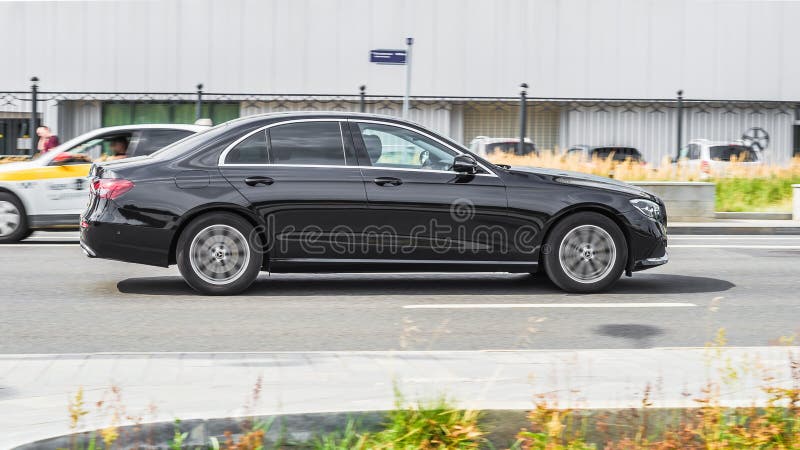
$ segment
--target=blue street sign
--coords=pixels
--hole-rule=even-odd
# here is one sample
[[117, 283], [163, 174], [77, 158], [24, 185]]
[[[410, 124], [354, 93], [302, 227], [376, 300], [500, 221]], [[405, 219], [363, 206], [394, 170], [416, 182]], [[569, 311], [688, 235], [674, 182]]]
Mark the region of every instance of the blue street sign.
[[377, 49], [370, 51], [370, 62], [380, 64], [387, 64], [404, 65], [406, 62], [406, 50], [397, 50]]

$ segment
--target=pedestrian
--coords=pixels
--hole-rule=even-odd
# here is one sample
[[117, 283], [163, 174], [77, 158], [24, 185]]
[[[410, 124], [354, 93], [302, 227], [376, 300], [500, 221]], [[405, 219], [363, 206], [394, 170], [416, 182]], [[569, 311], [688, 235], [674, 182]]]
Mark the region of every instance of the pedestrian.
[[43, 154], [51, 150], [59, 145], [59, 141], [57, 136], [52, 133], [51, 129], [47, 126], [43, 125], [37, 128], [36, 132], [39, 137], [37, 148], [40, 153]]

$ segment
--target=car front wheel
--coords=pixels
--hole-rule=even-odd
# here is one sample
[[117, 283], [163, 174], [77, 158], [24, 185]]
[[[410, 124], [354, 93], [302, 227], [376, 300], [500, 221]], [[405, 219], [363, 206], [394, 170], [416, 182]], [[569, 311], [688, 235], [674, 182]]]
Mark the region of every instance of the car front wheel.
[[547, 275], [559, 287], [569, 292], [580, 293], [589, 293], [601, 291], [610, 287], [619, 279], [625, 267], [628, 251], [625, 238], [621, 230], [611, 219], [598, 213], [580, 212], [567, 217], [556, 225], [547, 239], [543, 261]]
[[30, 233], [24, 208], [18, 198], [10, 193], [0, 192], [0, 244], [17, 242], [28, 237]]
[[216, 213], [202, 216], [192, 221], [183, 231], [177, 244], [176, 253], [177, 264], [181, 273], [188, 284], [200, 293], [208, 295], [231, 295], [239, 293], [248, 288], [256, 279], [262, 266], [263, 254], [255, 236], [254, 228], [248, 221], [237, 215], [229, 213]]

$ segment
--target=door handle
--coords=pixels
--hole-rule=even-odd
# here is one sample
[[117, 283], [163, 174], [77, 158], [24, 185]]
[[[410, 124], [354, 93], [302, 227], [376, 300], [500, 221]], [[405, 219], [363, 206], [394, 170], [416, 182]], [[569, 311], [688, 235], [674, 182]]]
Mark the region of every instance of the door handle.
[[272, 178], [263, 176], [253, 176], [245, 179], [244, 182], [249, 186], [253, 186], [262, 185], [267, 186], [271, 185], [275, 182]]
[[402, 180], [398, 178], [392, 177], [378, 177], [373, 180], [374, 183], [379, 186], [387, 186], [385, 185], [394, 186], [398, 186], [402, 184]]

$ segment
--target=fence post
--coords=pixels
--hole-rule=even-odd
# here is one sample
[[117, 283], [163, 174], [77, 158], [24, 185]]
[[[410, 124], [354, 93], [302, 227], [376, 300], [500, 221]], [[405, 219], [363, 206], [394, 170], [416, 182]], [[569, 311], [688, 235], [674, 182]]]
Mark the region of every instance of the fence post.
[[682, 139], [682, 131], [683, 103], [683, 91], [678, 89], [677, 94], [677, 132], [676, 155], [676, 161], [680, 156], [681, 147]]
[[35, 76], [30, 79], [31, 83], [31, 114], [29, 124], [30, 147], [29, 152], [31, 156], [37, 151], [38, 137], [36, 132], [37, 124], [37, 117], [38, 113], [37, 108], [38, 104], [38, 84], [39, 79]]
[[203, 84], [197, 84], [197, 95], [195, 111], [195, 119], [196, 121], [200, 119], [202, 114], [202, 102], [203, 88]]
[[362, 85], [359, 87], [360, 91], [360, 97], [359, 102], [360, 108], [360, 112], [364, 113], [366, 110], [365, 95], [366, 85]]
[[520, 86], [522, 89], [520, 93], [520, 136], [518, 146], [518, 155], [525, 155], [525, 149], [524, 140], [525, 142], [527, 116], [526, 107], [526, 90], [528, 87], [527, 83], [522, 83]]

